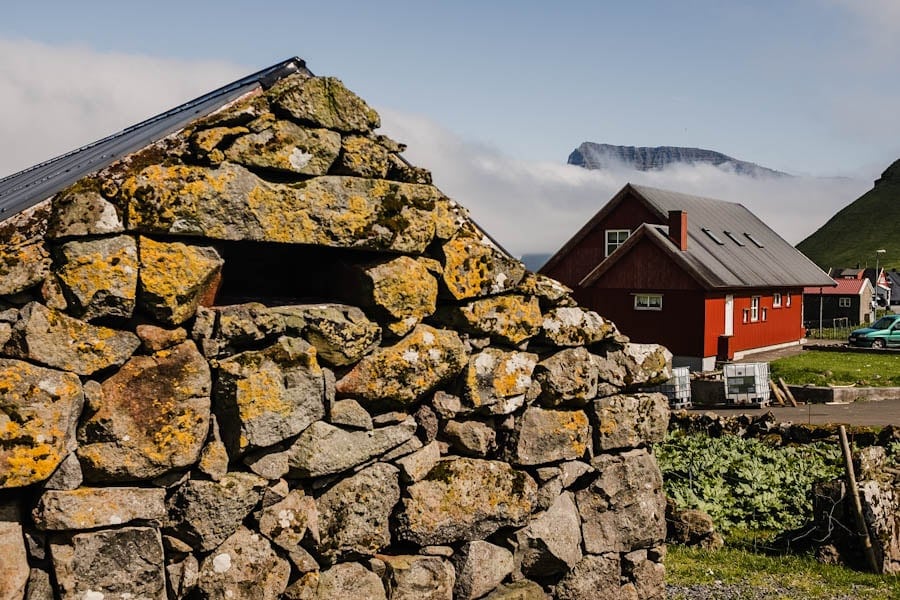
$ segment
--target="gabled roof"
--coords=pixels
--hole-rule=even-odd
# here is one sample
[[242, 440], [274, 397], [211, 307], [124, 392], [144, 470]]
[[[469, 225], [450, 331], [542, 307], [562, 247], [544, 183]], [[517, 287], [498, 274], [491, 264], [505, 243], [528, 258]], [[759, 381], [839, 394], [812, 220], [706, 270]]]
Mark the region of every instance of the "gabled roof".
[[[760, 288], [769, 287], [831, 286], [834, 282], [816, 265], [782, 238], [746, 208], [740, 204], [631, 184], [627, 184], [613, 199], [553, 257], [557, 261], [570, 250], [619, 203], [631, 193], [659, 218], [659, 223], [667, 223], [669, 211], [680, 210], [687, 212], [688, 242], [686, 251], [678, 251], [673, 242], [656, 228], [647, 229], [658, 243], [663, 242], [676, 252], [685, 269], [708, 289]], [[579, 283], [583, 286], [590, 285], [614, 262], [620, 259], [622, 254], [614, 252]]]
[[828, 295], [840, 295], [844, 296], [861, 294], [867, 288], [871, 289], [872, 286], [868, 279], [843, 278], [835, 279], [836, 286], [832, 287], [805, 287], [802, 293], [812, 295], [819, 295], [821, 290], [821, 294]]
[[278, 80], [292, 73], [303, 72], [311, 75], [302, 59], [294, 57], [247, 76], [126, 129], [68, 153], [0, 179], [0, 222], [5, 220], [48, 198], [84, 177], [108, 166], [117, 160], [137, 151], [181, 129], [194, 120], [212, 113], [258, 87], [268, 88]]

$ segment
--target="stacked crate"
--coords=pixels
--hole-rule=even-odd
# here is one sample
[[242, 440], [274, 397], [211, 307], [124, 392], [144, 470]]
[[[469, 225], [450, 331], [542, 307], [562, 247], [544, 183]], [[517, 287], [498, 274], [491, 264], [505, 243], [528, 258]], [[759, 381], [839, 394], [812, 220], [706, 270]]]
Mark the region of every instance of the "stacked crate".
[[724, 365], [723, 370], [726, 403], [740, 405], [755, 405], [761, 407], [768, 406], [770, 402], [769, 373], [768, 363], [741, 363]]
[[672, 409], [690, 408], [692, 406], [690, 380], [690, 371], [688, 367], [677, 367], [672, 369], [673, 376], [661, 385], [646, 387], [645, 391], [658, 392], [667, 396]]

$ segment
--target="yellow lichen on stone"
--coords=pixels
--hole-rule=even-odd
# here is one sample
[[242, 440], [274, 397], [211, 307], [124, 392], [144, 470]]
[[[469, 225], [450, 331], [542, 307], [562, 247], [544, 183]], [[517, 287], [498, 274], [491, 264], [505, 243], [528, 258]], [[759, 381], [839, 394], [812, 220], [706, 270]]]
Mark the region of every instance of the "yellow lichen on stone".
[[236, 400], [241, 420], [246, 422], [268, 413], [275, 413], [285, 415], [290, 413], [291, 407], [282, 398], [284, 391], [284, 385], [278, 370], [271, 363], [261, 365], [260, 369], [236, 381]]

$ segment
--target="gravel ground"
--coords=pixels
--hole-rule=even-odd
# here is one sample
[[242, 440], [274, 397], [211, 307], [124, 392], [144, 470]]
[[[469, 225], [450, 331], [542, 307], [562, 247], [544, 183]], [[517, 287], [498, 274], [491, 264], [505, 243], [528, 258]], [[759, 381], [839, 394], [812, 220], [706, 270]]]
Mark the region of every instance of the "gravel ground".
[[[806, 594], [799, 590], [781, 586], [756, 587], [748, 585], [719, 583], [721, 584], [681, 586], [670, 584], [666, 586], [669, 600], [770, 600], [799, 599], [806, 598]], [[829, 600], [856, 600], [857, 596], [853, 595], [837, 595], [829, 597]]]

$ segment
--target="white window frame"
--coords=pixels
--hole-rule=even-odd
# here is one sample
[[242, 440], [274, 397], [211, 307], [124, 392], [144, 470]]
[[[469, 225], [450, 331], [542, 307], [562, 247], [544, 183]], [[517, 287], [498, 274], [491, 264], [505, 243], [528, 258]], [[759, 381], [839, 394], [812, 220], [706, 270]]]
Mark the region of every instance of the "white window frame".
[[778, 292], [774, 292], [773, 294], [773, 298], [772, 307], [775, 308], [780, 308], [782, 305], [782, 294]]
[[[605, 231], [605, 256], [609, 256], [613, 252], [630, 237], [631, 231], [627, 229], [609, 229]], [[619, 239], [621, 234], [624, 234], [624, 238]], [[615, 235], [614, 239], [610, 239]]]
[[839, 300], [839, 308], [848, 308], [852, 307], [851, 298], [847, 297], [840, 297]]
[[760, 304], [761, 296], [751, 296], [750, 321], [753, 322], [758, 322], [760, 315]]
[[634, 309], [644, 311], [662, 311], [663, 296], [662, 294], [634, 294]]
[[787, 294], [786, 292], [785, 305], [787, 307], [791, 307], [791, 303], [792, 299], [791, 294], [789, 291]]

